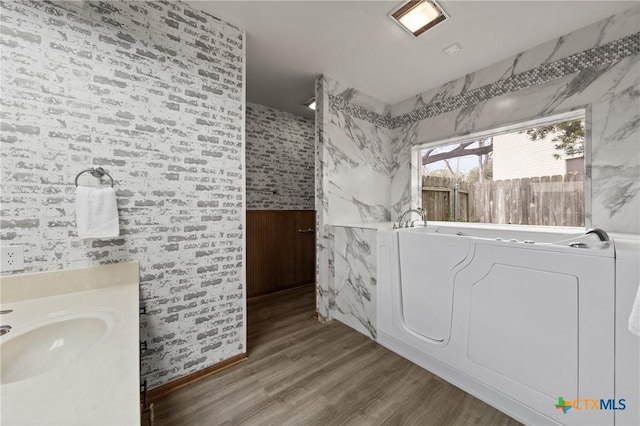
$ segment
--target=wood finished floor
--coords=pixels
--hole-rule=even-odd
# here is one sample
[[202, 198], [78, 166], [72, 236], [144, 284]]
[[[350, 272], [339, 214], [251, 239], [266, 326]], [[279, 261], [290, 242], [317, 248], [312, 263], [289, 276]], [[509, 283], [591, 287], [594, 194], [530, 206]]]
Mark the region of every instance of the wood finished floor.
[[379, 345], [357, 332], [337, 321], [322, 324], [313, 319], [315, 299], [312, 285], [259, 298], [248, 302], [248, 361], [211, 376], [155, 401], [155, 424], [159, 426], [222, 425], [444, 425], [520, 425], [515, 420]]

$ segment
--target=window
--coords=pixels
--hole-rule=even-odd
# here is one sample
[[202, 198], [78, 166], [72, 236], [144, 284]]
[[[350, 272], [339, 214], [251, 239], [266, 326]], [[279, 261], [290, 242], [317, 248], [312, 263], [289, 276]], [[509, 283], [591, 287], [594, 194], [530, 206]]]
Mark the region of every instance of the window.
[[584, 111], [506, 127], [466, 137], [424, 145], [419, 150], [420, 175], [419, 180], [422, 207], [426, 210], [429, 221], [453, 221], [482, 223], [581, 227], [585, 225], [585, 152], [586, 140]]

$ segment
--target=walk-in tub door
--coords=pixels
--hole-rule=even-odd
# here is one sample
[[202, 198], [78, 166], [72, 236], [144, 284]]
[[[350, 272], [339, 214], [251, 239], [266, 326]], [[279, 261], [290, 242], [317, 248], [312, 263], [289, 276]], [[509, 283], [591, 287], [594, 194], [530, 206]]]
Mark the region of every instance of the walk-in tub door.
[[[457, 367], [509, 397], [522, 402], [561, 424], [612, 424], [613, 411], [587, 409], [589, 404], [584, 403], [585, 410], [576, 409], [567, 414], [555, 407], [559, 397], [564, 400], [614, 398], [613, 366], [614, 360], [613, 328], [614, 324], [614, 258], [585, 255], [577, 248], [575, 254], [481, 244], [477, 244], [473, 260], [455, 276], [455, 317], [467, 317], [468, 321], [455, 322], [453, 328], [454, 335], [467, 337], [466, 356], [459, 359]], [[458, 341], [462, 353], [464, 345]]]
[[445, 344], [449, 337], [452, 317], [454, 268], [467, 258], [470, 247], [470, 239], [466, 237], [420, 233], [403, 232], [399, 239], [400, 280], [401, 286], [401, 306], [404, 325], [407, 329], [436, 343]]

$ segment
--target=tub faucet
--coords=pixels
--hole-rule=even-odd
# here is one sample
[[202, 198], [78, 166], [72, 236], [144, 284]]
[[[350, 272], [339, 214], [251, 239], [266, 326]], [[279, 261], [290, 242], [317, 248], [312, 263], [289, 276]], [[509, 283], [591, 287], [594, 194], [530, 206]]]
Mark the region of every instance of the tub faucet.
[[[403, 222], [405, 218], [405, 216], [409, 215], [413, 212], [417, 213], [420, 217], [424, 223], [423, 227], [427, 227], [427, 223], [426, 212], [423, 208], [418, 208], [416, 209], [410, 209], [404, 212], [401, 216], [398, 222], [398, 228], [409, 227], [409, 220], [406, 221], [403, 227]], [[411, 222], [411, 227], [413, 227], [413, 222]], [[395, 228], [395, 223], [394, 226]]]
[[585, 235], [594, 234], [598, 236], [601, 241], [605, 242], [610, 241], [609, 235], [602, 229], [600, 228], [592, 228], [588, 230], [587, 230], [585, 234]]

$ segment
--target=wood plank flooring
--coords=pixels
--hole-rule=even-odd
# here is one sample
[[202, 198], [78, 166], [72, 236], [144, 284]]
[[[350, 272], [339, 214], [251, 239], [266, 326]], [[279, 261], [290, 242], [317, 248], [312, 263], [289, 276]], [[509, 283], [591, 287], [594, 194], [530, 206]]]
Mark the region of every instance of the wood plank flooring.
[[388, 350], [348, 327], [336, 321], [323, 324], [313, 319], [315, 298], [313, 286], [307, 286], [254, 299], [248, 302], [248, 361], [202, 380], [157, 400], [155, 404], [155, 425], [206, 425], [323, 425], [520, 425], [515, 420]]

